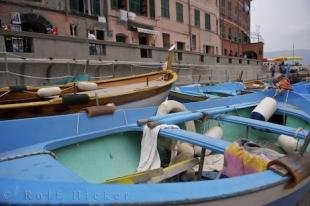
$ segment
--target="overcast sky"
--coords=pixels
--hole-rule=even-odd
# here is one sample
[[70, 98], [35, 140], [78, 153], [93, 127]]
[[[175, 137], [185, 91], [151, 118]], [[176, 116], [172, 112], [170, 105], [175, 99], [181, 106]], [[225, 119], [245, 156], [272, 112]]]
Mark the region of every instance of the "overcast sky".
[[256, 32], [258, 25], [260, 28], [260, 33], [264, 40], [265, 44], [264, 51], [288, 50], [292, 49], [294, 43], [295, 49], [310, 49], [310, 0], [253, 0], [251, 4], [251, 24], [252, 32]]

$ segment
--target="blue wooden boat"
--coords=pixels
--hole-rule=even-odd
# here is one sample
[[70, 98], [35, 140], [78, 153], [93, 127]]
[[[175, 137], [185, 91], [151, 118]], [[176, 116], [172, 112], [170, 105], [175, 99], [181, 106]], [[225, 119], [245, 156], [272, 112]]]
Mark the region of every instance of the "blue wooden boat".
[[[252, 140], [262, 138], [274, 140], [278, 133], [293, 136], [303, 141], [309, 137], [310, 110], [304, 107], [308, 103], [303, 101], [297, 101], [298, 104], [292, 105], [300, 96], [291, 92], [287, 98], [287, 93], [279, 94], [275, 97], [280, 101], [286, 100], [278, 105], [276, 113], [285, 119], [284, 125], [281, 121], [273, 123], [252, 119], [247, 116], [259, 102], [267, 96], [274, 96], [275, 91], [266, 91], [200, 102], [186, 104], [187, 111], [165, 115], [155, 116], [158, 107], [127, 109], [116, 110], [113, 114], [91, 117], [84, 113], [0, 121], [1, 138], [0, 157], [0, 204], [98, 204], [113, 205], [118, 204], [125, 205], [130, 204], [151, 205], [174, 204], [246, 205], [251, 201], [251, 205], [294, 205], [307, 198], [310, 190], [310, 176], [306, 177], [293, 187], [285, 188], [292, 178], [287, 175], [282, 176], [270, 169], [260, 172], [234, 177], [209, 180], [204, 179], [184, 182], [174, 181], [166, 181], [157, 184], [151, 183], [155, 178], [176, 170], [182, 172], [189, 166], [201, 163], [195, 158], [177, 163], [173, 165], [141, 174], [135, 172], [139, 162], [141, 136], [143, 128], [140, 124], [144, 122], [159, 124], [177, 124], [183, 129], [183, 122], [194, 120], [198, 129], [196, 133], [191, 132], [180, 129], [161, 129], [159, 133], [161, 138], [169, 140], [176, 140], [199, 146], [217, 153], [222, 154], [225, 150], [236, 137], [247, 136]], [[209, 138], [201, 134], [205, 127], [214, 124], [224, 125], [224, 140]], [[139, 184], [117, 184], [118, 181], [125, 183], [141, 183]]]
[[292, 85], [293, 89], [293, 91], [305, 97], [310, 100], [310, 83], [305, 81], [301, 81], [303, 82], [299, 82]]
[[172, 88], [169, 94], [168, 98], [174, 100], [185, 103], [186, 102], [199, 101], [203, 101], [208, 99], [224, 97], [231, 96], [240, 95], [252, 92], [256, 89], [261, 89], [265, 88], [265, 84], [260, 81], [252, 81], [250, 82], [244, 82], [246, 83], [238, 82], [227, 82], [210, 85], [193, 84], [181, 86], [176, 86]]

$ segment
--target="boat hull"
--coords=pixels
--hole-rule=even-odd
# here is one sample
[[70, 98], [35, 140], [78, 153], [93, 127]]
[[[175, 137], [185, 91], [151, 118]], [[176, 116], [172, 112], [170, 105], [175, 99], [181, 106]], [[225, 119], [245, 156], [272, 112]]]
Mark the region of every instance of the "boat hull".
[[[97, 97], [93, 94], [90, 96], [81, 92], [77, 95], [73, 95], [70, 101], [65, 101], [65, 97], [61, 98], [57, 98], [45, 101], [41, 101], [25, 103], [9, 104], [0, 105], [0, 119], [5, 119], [22, 118], [42, 116], [80, 112], [84, 107], [95, 106], [99, 103], [101, 105], [112, 103], [121, 108], [134, 107], [156, 106], [166, 99], [173, 84], [176, 80], [177, 77], [175, 73], [171, 72], [164, 73], [164, 72], [157, 73], [153, 74], [152, 78], [162, 77], [162, 75], [167, 75], [170, 79], [157, 85], [151, 85], [151, 79], [149, 82], [145, 82], [146, 75], [139, 77], [139, 81], [144, 81], [144, 83], [139, 83], [137, 88], [127, 89], [126, 91], [126, 84], [122, 83], [122, 85], [117, 87], [118, 82], [116, 81], [111, 83], [111, 91], [107, 90], [103, 90], [101, 94]], [[135, 84], [136, 79], [125, 79], [129, 87], [130, 84]], [[92, 91], [92, 93], [96, 93], [96, 91]], [[76, 97], [84, 97], [82, 98], [74, 98]], [[114, 83], [115, 87], [113, 88]]]
[[[306, 178], [293, 188], [284, 189], [290, 178], [287, 176], [281, 176], [269, 170], [236, 177], [200, 181], [173, 183], [123, 185], [111, 184], [101, 184], [101, 178], [95, 182], [88, 180], [67, 167], [58, 159], [53, 158], [55, 150], [70, 146], [82, 148], [82, 144], [87, 144], [87, 141], [105, 138], [109, 135], [130, 132], [138, 132], [141, 138], [142, 128], [136, 124], [137, 119], [148, 118], [156, 114], [156, 108], [145, 108], [121, 110], [116, 111], [112, 114], [90, 118], [81, 113], [75, 114], [25, 119], [4, 121], [0, 122], [2, 137], [0, 168], [0, 204], [56, 204], [133, 205], [161, 205], [165, 204], [186, 205], [250, 205], [276, 205], [284, 202], [288, 205], [295, 205], [305, 199], [310, 191], [309, 185], [310, 177]], [[266, 94], [254, 93], [246, 96], [232, 97], [201, 102], [191, 103], [187, 108], [195, 111], [167, 117], [160, 119], [162, 123], [175, 124], [190, 120], [200, 120], [207, 113], [212, 116], [216, 109], [222, 114], [231, 111], [256, 105]], [[230, 142], [222, 140], [213, 140], [200, 134], [177, 129], [162, 129], [159, 133], [161, 137], [170, 138], [200, 146], [222, 154]], [[216, 120], [220, 121], [225, 118], [233, 122], [238, 120], [238, 124], [245, 124], [254, 128], [259, 128], [268, 124], [267, 133], [277, 129], [287, 133], [294, 128], [289, 128], [272, 125], [268, 123], [237, 116], [219, 115]], [[126, 156], [127, 143], [123, 141], [118, 141], [112, 136], [111, 140], [115, 143], [111, 151], [103, 150], [96, 142], [99, 151], [104, 152], [106, 156], [100, 155], [96, 156], [91, 154], [85, 158], [86, 166], [94, 157], [109, 158], [109, 161], [114, 163], [116, 159], [114, 154], [118, 153], [117, 149], [124, 150], [122, 154]], [[197, 110], [211, 107], [215, 108], [201, 112]], [[82, 165], [82, 161], [78, 157], [75, 162]], [[309, 115], [303, 114], [305, 118], [309, 121]], [[235, 102], [243, 102], [238, 107]], [[117, 147], [117, 143], [122, 144], [122, 148]], [[104, 171], [102, 168], [97, 172]]]

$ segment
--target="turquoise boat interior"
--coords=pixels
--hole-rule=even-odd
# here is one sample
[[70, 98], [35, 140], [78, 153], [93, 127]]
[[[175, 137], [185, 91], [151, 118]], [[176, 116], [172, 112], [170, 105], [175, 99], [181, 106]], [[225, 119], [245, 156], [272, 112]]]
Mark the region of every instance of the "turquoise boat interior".
[[[104, 183], [108, 180], [119, 177], [136, 173], [139, 162], [141, 146], [142, 131], [129, 131], [109, 135], [93, 139], [75, 143], [67, 146], [55, 149], [51, 152], [55, 153], [57, 161], [87, 181], [93, 183]], [[195, 120], [196, 133], [203, 134], [209, 129], [215, 126], [220, 126], [223, 131], [223, 141], [232, 142], [242, 139], [246, 139], [258, 144], [263, 147], [272, 149], [282, 154], [286, 153], [280, 146], [277, 141], [280, 134], [273, 131], [266, 131], [262, 128], [256, 128], [255, 125], [247, 124], [242, 125], [238, 122], [228, 121], [224, 118], [225, 116], [238, 119], [239, 117], [251, 122], [250, 115], [255, 107], [248, 107], [246, 108], [236, 109], [232, 111], [224, 113], [220, 113], [204, 120]], [[299, 129], [295, 136], [298, 140], [301, 145], [306, 137], [305, 136], [310, 129], [310, 125], [308, 121], [300, 118], [291, 114], [285, 114], [280, 109], [271, 117], [270, 122], [276, 125], [292, 128]], [[157, 148], [160, 152], [160, 156], [165, 167], [169, 164], [170, 153], [167, 151], [170, 149], [164, 146], [165, 141], [163, 137], [159, 137]], [[186, 129], [184, 123], [177, 123], [181, 129]], [[306, 150], [310, 152], [310, 146]], [[178, 121], [177, 118], [173, 117]]]

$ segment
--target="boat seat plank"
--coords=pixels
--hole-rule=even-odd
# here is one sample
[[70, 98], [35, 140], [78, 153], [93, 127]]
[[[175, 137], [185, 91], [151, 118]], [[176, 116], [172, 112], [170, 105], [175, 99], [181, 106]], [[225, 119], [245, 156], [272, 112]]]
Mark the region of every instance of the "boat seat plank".
[[190, 159], [182, 161], [167, 167], [163, 169], [163, 174], [152, 178], [151, 179], [149, 182], [155, 183], [160, 182], [164, 180], [191, 169], [191, 168], [199, 163], [199, 158], [192, 158], [194, 159]]
[[160, 168], [149, 170], [143, 172], [139, 172], [132, 174], [106, 180], [104, 183], [113, 184], [136, 184], [149, 182], [154, 183], [160, 182], [183, 172], [191, 168], [199, 163], [199, 158], [195, 158], [191, 159], [188, 159], [169, 166], [165, 168]]
[[139, 172], [123, 176], [106, 180], [104, 183], [115, 184], [135, 184], [147, 182], [149, 180], [153, 177], [155, 176], [162, 175], [163, 173], [163, 168], [159, 168], [155, 169], [149, 170], [143, 172]]
[[220, 114], [222, 115], [215, 115], [211, 117], [211, 118], [232, 123], [235, 123], [243, 125], [252, 127], [253, 128], [277, 133], [281, 134], [285, 134], [291, 136], [293, 136], [299, 139], [305, 139], [305, 135], [303, 134], [307, 134], [309, 131], [304, 129], [304, 133], [298, 132], [300, 133], [296, 133], [296, 128], [288, 127], [289, 126], [279, 125], [274, 123], [257, 120], [238, 116], [229, 115], [225, 114]]

